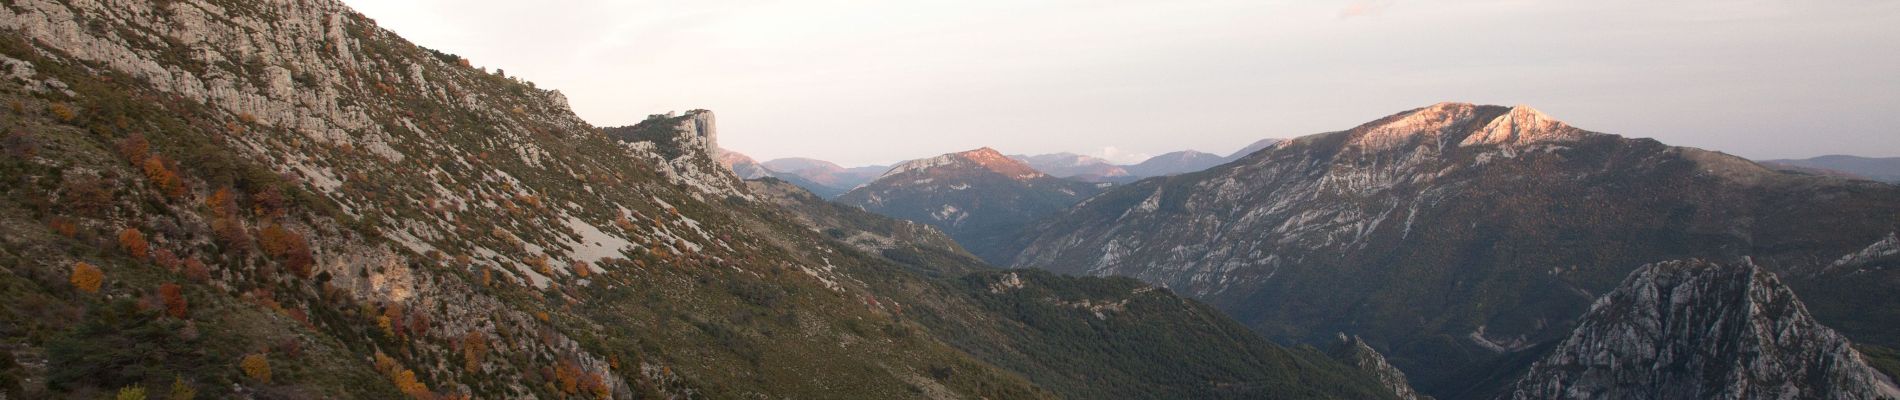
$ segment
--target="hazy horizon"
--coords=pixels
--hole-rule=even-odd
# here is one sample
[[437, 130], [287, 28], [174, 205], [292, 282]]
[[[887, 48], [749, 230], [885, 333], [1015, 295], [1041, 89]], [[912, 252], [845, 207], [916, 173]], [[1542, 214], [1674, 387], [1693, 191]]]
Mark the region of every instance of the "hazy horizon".
[[578, 115], [599, 126], [625, 125], [656, 113], [706, 108], [719, 114], [722, 146], [764, 160], [786, 157], [814, 157], [848, 166], [880, 164], [987, 146], [1011, 154], [1084, 153], [1126, 163], [1150, 155], [1188, 149], [1224, 155], [1261, 138], [1299, 136], [1348, 128], [1388, 114], [1444, 101], [1532, 106], [1581, 128], [1764, 159], [1846, 154], [1875, 157], [1900, 155], [1900, 76], [1900, 3], [1856, 1], [1816, 4], [1758, 1], [1536, 3], [1527, 1], [1114, 2], [1064, 1], [781, 2], [715, 1], [685, 3], [580, 1], [538, 4], [485, 0], [345, 1], [381, 24], [420, 45], [469, 57], [473, 63], [565, 92]]

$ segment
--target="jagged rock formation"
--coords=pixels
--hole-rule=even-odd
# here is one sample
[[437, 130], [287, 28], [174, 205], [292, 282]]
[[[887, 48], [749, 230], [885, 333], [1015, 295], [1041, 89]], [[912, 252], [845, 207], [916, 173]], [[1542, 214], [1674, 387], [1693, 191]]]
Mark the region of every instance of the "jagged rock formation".
[[1374, 374], [1381, 386], [1392, 392], [1399, 399], [1410, 400], [1431, 399], [1431, 397], [1421, 395], [1412, 388], [1404, 373], [1392, 365], [1377, 351], [1357, 336], [1349, 336], [1341, 332], [1328, 350], [1328, 354], [1337, 360], [1364, 371]]
[[887, 216], [930, 224], [956, 238], [967, 250], [989, 261], [1008, 260], [1003, 248], [1010, 245], [1019, 229], [1034, 220], [1060, 211], [1100, 191], [1107, 184], [1094, 184], [1055, 178], [987, 147], [901, 163], [874, 181], [838, 197], [836, 201]]
[[1115, 165], [1101, 158], [1071, 153], [1054, 153], [1035, 155], [1011, 155], [1010, 158], [1020, 161], [1039, 171], [1056, 177], [1088, 182], [1123, 182], [1132, 180], [1138, 176], [1120, 166]]
[[662, 167], [660, 171], [673, 183], [693, 188], [696, 196], [700, 193], [749, 199], [749, 195], [740, 188], [744, 185], [731, 170], [719, 162], [721, 151], [717, 143], [716, 117], [710, 110], [692, 110], [677, 116], [671, 113], [651, 116], [646, 120], [633, 126], [603, 128], [602, 132], [608, 136], [621, 141], [629, 152]]
[[1514, 386], [1513, 399], [1887, 399], [1900, 398], [1900, 392], [1888, 377], [1868, 366], [1846, 338], [1815, 321], [1790, 289], [1772, 274], [1745, 259], [1725, 265], [1698, 260], [1664, 262], [1645, 266], [1632, 273], [1621, 286], [1600, 298], [1579, 322], [1575, 331], [1540, 361]]
[[1900, 228], [1900, 186], [1782, 173], [1730, 155], [1580, 130], [1528, 108], [1446, 103], [1395, 114], [1348, 130], [1293, 139], [1205, 172], [1145, 180], [1117, 187], [1029, 228], [1013, 263], [1076, 274], [1132, 276], [1207, 301], [1268, 336], [1291, 342], [1324, 343], [1336, 332], [1352, 332], [1382, 346], [1391, 362], [1406, 371], [1420, 391], [1442, 398], [1484, 397], [1506, 386], [1513, 377], [1494, 372], [1533, 357], [1540, 346], [1566, 337], [1575, 318], [1637, 266], [1667, 259], [1753, 256], [1764, 268], [1784, 274], [1820, 320], [1863, 343], [1890, 346], [1900, 342], [1900, 299], [1873, 294], [1900, 290], [1900, 270], [1893, 261], [1872, 262], [1863, 267], [1826, 269], [1835, 260], [1860, 251]]
[[1164, 176], [1201, 171], [1231, 161], [1230, 159], [1218, 155], [1190, 150], [1162, 154], [1136, 164], [1125, 167], [1131, 175], [1142, 177]]

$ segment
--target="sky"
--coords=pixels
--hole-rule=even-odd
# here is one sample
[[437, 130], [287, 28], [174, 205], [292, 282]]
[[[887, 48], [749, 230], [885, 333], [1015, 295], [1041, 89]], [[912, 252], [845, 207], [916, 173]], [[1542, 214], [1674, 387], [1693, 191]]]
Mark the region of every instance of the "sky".
[[850, 166], [880, 164], [987, 146], [1012, 154], [1076, 152], [1132, 163], [1148, 155], [1187, 149], [1226, 154], [1256, 140], [1343, 130], [1383, 116], [1443, 101], [1532, 106], [1580, 128], [1765, 159], [1840, 154], [1900, 157], [1900, 2], [1880, 0], [1796, 1], [1792, 0], [1570, 1], [1486, 0], [1173, 0], [815, 0], [779, 1], [696, 0], [343, 0], [416, 44], [468, 57], [472, 62], [564, 92], [579, 116], [600, 127], [632, 124], [650, 114], [705, 108], [717, 114], [722, 147], [758, 158], [813, 157]]

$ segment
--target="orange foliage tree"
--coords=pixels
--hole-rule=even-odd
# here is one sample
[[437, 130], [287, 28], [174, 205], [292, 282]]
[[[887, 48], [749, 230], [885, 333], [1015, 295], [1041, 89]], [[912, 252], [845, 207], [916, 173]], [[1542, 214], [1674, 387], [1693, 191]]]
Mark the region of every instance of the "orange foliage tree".
[[73, 265], [70, 280], [71, 284], [77, 289], [89, 293], [97, 293], [99, 290], [103, 281], [103, 272], [99, 268], [84, 262], [78, 262]]
[[581, 278], [591, 278], [592, 272], [590, 265], [583, 261], [573, 261], [570, 267], [577, 276]]
[[146, 158], [142, 166], [143, 170], [149, 179], [166, 195], [172, 197], [178, 197], [184, 194], [184, 185], [174, 169], [166, 160], [158, 156], [151, 156]]
[[286, 269], [301, 277], [310, 278], [311, 267], [314, 263], [314, 257], [307, 240], [299, 233], [277, 224], [272, 224], [259, 232], [259, 239], [262, 247], [266, 253], [283, 261]]
[[227, 187], [218, 189], [210, 196], [206, 198], [205, 203], [215, 217], [223, 218], [235, 216], [238, 210], [234, 194], [232, 189]]
[[159, 291], [160, 296], [164, 304], [167, 314], [175, 318], [183, 319], [186, 317], [188, 304], [182, 292], [181, 286], [174, 283], [165, 283], [160, 286]]
[[417, 379], [414, 372], [405, 368], [393, 376], [392, 379], [399, 390], [412, 398], [419, 399], [430, 399], [435, 396], [426, 385]]
[[210, 274], [207, 266], [201, 261], [195, 258], [185, 260], [183, 268], [186, 278], [194, 282], [202, 283], [209, 280]]
[[134, 227], [126, 227], [118, 235], [118, 239], [121, 249], [134, 258], [142, 260], [146, 259], [148, 255], [148, 244], [143, 233]]
[[76, 237], [78, 230], [78, 225], [73, 219], [61, 216], [55, 216], [49, 221], [49, 225], [54, 231], [60, 235], [68, 238], [72, 238]]

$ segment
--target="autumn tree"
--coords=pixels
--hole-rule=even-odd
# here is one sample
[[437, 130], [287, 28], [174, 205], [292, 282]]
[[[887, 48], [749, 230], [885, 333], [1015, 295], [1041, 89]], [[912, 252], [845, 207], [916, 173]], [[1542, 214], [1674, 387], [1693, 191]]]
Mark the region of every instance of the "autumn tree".
[[78, 227], [77, 222], [70, 218], [62, 216], [56, 216], [51, 218], [48, 224], [55, 232], [62, 236], [69, 238], [75, 238], [78, 231]]
[[194, 400], [197, 395], [197, 390], [181, 378], [183, 377], [176, 377], [171, 387], [170, 393], [166, 400]]
[[163, 157], [155, 156], [149, 156], [143, 163], [142, 168], [146, 175], [167, 197], [179, 197], [183, 195], [185, 188], [175, 169]]
[[177, 318], [182, 319], [186, 318], [188, 303], [182, 292], [181, 286], [174, 283], [165, 283], [160, 286], [159, 293], [165, 307], [167, 315]]
[[573, 261], [570, 266], [570, 267], [577, 276], [581, 278], [591, 278], [592, 272], [590, 265], [583, 261]]
[[212, 222], [213, 234], [227, 250], [242, 251], [249, 249], [249, 235], [243, 223], [238, 218], [218, 218]]
[[183, 267], [185, 277], [194, 282], [202, 283], [208, 281], [210, 277], [210, 273], [206, 264], [195, 258], [184, 260]]
[[121, 249], [131, 256], [136, 259], [143, 260], [147, 258], [148, 254], [148, 244], [143, 233], [135, 227], [127, 227], [120, 231], [118, 235], [118, 239]]
[[403, 313], [402, 307], [398, 304], [390, 304], [384, 308], [382, 315], [378, 317], [378, 325], [385, 335], [392, 337], [397, 337], [401, 332], [401, 324]]
[[155, 264], [165, 268], [169, 271], [178, 272], [183, 265], [183, 259], [170, 250], [163, 248], [151, 249], [151, 256]]
[[268, 255], [283, 261], [285, 268], [300, 277], [306, 278], [310, 277], [311, 267], [314, 263], [314, 257], [307, 241], [300, 233], [286, 228], [279, 224], [273, 224], [260, 231], [258, 235], [262, 247]]
[[414, 399], [429, 399], [433, 397], [433, 394], [427, 386], [416, 378], [414, 371], [405, 368], [395, 374], [392, 379], [397, 388], [404, 393]]
[[586, 374], [571, 360], [563, 360], [555, 370], [555, 377], [561, 391], [570, 395], [579, 393], [582, 376]]
[[465, 366], [468, 371], [480, 371], [483, 359], [488, 349], [487, 338], [480, 333], [475, 331], [470, 331], [463, 336], [462, 343], [462, 351], [465, 361]]
[[71, 284], [77, 289], [89, 293], [97, 293], [99, 290], [103, 281], [104, 274], [99, 268], [84, 262], [78, 262], [73, 265], [70, 280]]
[[47, 110], [57, 119], [63, 122], [72, 122], [76, 120], [78, 116], [77, 111], [70, 105], [66, 103], [50, 103]]
[[236, 200], [236, 196], [231, 188], [227, 187], [218, 189], [205, 200], [205, 204], [215, 218], [223, 218], [234, 217], [239, 210]]
[[135, 385], [122, 388], [119, 390], [114, 398], [116, 400], [146, 400], [147, 398], [145, 387]]
[[267, 356], [261, 353], [246, 355], [240, 362], [240, 367], [246, 376], [263, 383], [269, 384], [271, 380], [271, 370]]
[[116, 142], [116, 149], [122, 157], [129, 161], [133, 165], [142, 165], [149, 154], [150, 144], [148, 140], [141, 134], [135, 133]]

